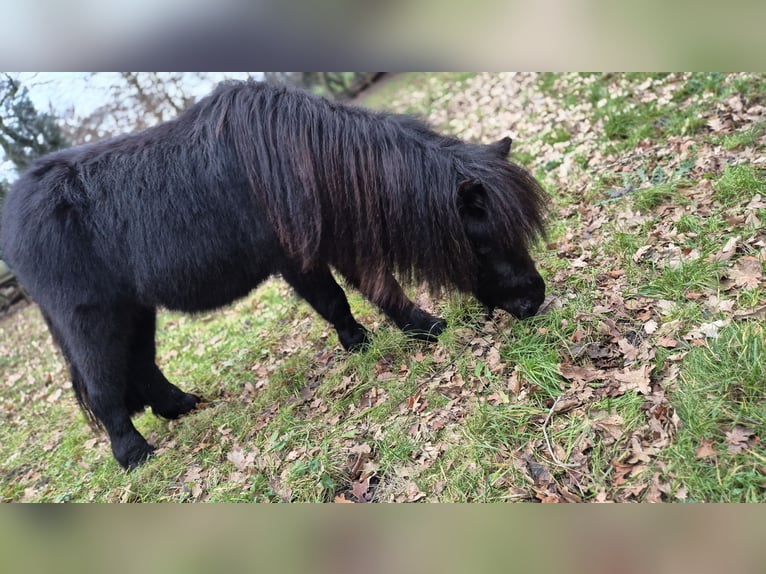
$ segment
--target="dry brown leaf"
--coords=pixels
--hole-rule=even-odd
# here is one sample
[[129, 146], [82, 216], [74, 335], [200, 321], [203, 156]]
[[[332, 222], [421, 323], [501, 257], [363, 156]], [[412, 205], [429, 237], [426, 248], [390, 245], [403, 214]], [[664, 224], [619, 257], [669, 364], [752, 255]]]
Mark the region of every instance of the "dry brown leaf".
[[620, 351], [628, 362], [635, 362], [638, 357], [638, 348], [632, 344], [625, 338], [620, 338], [617, 342]]
[[735, 319], [762, 319], [766, 318], [766, 305], [763, 305], [749, 309], [735, 311], [733, 315]]
[[370, 502], [372, 499], [372, 492], [370, 492], [370, 477], [368, 476], [362, 480], [352, 482], [351, 489], [351, 493], [358, 503]]
[[406, 408], [414, 413], [418, 413], [423, 411], [427, 408], [429, 403], [428, 398], [422, 398], [422, 389], [419, 389], [415, 395], [411, 396], [406, 399]]
[[231, 451], [228, 452], [226, 456], [227, 460], [231, 462], [239, 471], [243, 471], [249, 467], [253, 466], [255, 458], [255, 453], [251, 452], [246, 455], [239, 445], [234, 445]]
[[717, 457], [717, 452], [713, 445], [713, 441], [709, 441], [703, 438], [702, 437], [700, 446], [695, 450], [695, 454], [696, 458], [713, 458]]
[[613, 486], [618, 487], [622, 486], [630, 481], [630, 479], [635, 477], [643, 473], [647, 466], [641, 464], [623, 463], [613, 460], [611, 464], [614, 469], [614, 474], [612, 482]]
[[685, 487], [680, 487], [676, 493], [674, 494], [674, 498], [675, 498], [680, 501], [686, 501], [688, 498], [688, 489]]
[[558, 400], [553, 408], [553, 412], [557, 414], [567, 412], [579, 406], [583, 403], [582, 399], [576, 396], [566, 396], [568, 397], [563, 397]]
[[739, 236], [735, 236], [730, 238], [723, 247], [720, 252], [711, 255], [709, 258], [710, 261], [723, 261], [728, 260], [732, 258], [736, 251], [737, 244], [741, 238]]
[[368, 443], [362, 443], [354, 446], [350, 449], [350, 453], [356, 454], [362, 456], [368, 456], [371, 454], [372, 450]]
[[662, 486], [659, 479], [659, 473], [655, 473], [653, 476], [652, 481], [644, 499], [645, 502], [654, 503], [660, 503], [663, 501], [662, 496]]
[[734, 280], [734, 285], [747, 289], [754, 289], [760, 286], [763, 279], [761, 264], [758, 258], [750, 256], [744, 256], [736, 263], [729, 273], [730, 277]]
[[672, 337], [668, 337], [664, 336], [665, 337], [660, 337], [657, 341], [658, 345], [665, 348], [674, 348], [678, 346], [678, 341]]
[[427, 495], [421, 491], [418, 486], [415, 482], [409, 482], [405, 490], [406, 501], [412, 503], [424, 498]]
[[730, 320], [726, 319], [727, 320], [720, 320], [701, 324], [698, 328], [691, 331], [683, 338], [688, 339], [699, 339], [706, 338], [715, 339], [718, 337], [720, 329], [730, 324]]
[[622, 384], [620, 390], [635, 390], [644, 395], [648, 395], [651, 393], [650, 380], [650, 376], [653, 366], [645, 364], [636, 369], [632, 370], [627, 367], [620, 373], [616, 373], [611, 376]]
[[716, 312], [730, 313], [733, 309], [735, 302], [733, 299], [722, 299], [715, 295], [711, 295], [707, 300], [705, 304], [709, 308], [713, 311]]
[[729, 126], [718, 117], [711, 117], [706, 123], [710, 129], [714, 132], [724, 132], [729, 131]]
[[597, 419], [592, 422], [592, 426], [597, 429], [603, 431], [614, 440], [618, 439], [623, 435], [624, 431], [623, 427], [624, 421], [620, 415], [614, 414], [606, 416]]
[[567, 363], [563, 363], [559, 365], [559, 372], [564, 378], [582, 383], [587, 383], [596, 380], [602, 379], [604, 375], [604, 371], [593, 367], [572, 365]]
[[487, 398], [487, 402], [495, 406], [502, 404], [510, 404], [510, 398], [506, 394], [501, 391], [496, 392], [491, 394]]
[[508, 388], [514, 395], [519, 396], [521, 389], [521, 381], [519, 377], [519, 368], [516, 364], [508, 379]]
[[502, 362], [499, 350], [494, 346], [492, 346], [487, 353], [486, 360], [487, 364], [489, 368], [492, 373], [496, 373], [501, 370], [504, 366]]
[[736, 425], [730, 430], [725, 433], [726, 438], [727, 450], [730, 454], [738, 454], [749, 448], [749, 440], [754, 435], [754, 431], [741, 425]]

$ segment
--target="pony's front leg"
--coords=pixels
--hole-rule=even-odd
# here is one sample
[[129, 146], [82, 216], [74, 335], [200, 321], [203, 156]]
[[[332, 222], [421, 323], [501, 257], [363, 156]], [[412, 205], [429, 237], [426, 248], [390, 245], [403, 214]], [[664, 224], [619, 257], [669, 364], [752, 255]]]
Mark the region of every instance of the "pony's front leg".
[[448, 325], [444, 319], [432, 315], [410, 300], [392, 274], [387, 272], [381, 275], [374, 281], [362, 281], [356, 273], [340, 270], [350, 284], [362, 292], [368, 299], [379, 307], [397, 326], [411, 337], [434, 343]]
[[329, 268], [324, 264], [307, 272], [300, 272], [291, 267], [284, 268], [280, 271], [285, 280], [291, 285], [298, 295], [305, 299], [320, 315], [333, 325], [337, 332], [340, 342], [345, 349], [351, 351], [359, 350], [369, 343], [369, 332], [355, 320], [351, 312], [345, 293], [335, 280]]

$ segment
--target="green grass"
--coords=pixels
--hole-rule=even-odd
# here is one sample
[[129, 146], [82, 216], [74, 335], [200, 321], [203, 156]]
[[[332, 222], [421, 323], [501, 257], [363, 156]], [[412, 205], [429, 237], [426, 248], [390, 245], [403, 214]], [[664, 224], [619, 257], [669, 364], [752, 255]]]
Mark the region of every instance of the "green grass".
[[766, 132], [766, 123], [760, 121], [744, 130], [723, 137], [721, 142], [724, 149], [729, 151], [737, 149], [756, 145]]
[[681, 88], [674, 95], [673, 99], [678, 102], [683, 101], [691, 96], [699, 96], [707, 93], [717, 96], [723, 95], [725, 87], [725, 74], [719, 73], [693, 73]]
[[678, 202], [683, 200], [682, 196], [676, 192], [675, 186], [671, 184], [661, 184], [639, 190], [634, 197], [634, 204], [637, 209], [645, 213], [650, 213], [661, 205], [673, 201]]
[[[748, 450], [738, 454], [727, 453], [726, 432], [736, 425], [761, 430], [766, 423], [765, 390], [766, 371], [762, 361], [766, 336], [762, 325], [747, 322], [732, 325], [721, 332], [719, 338], [707, 348], [695, 348], [686, 356], [681, 374], [678, 392], [674, 393], [674, 403], [681, 421], [677, 442], [668, 448], [663, 458], [677, 481], [688, 487], [692, 500], [700, 501], [713, 500], [724, 502], [763, 502], [763, 466], [766, 462], [766, 449], [761, 441]], [[697, 457], [697, 450], [704, 441], [711, 443], [714, 454], [702, 457]]]
[[680, 294], [691, 292], [698, 292], [714, 288], [718, 281], [720, 264], [701, 259], [691, 261], [682, 263], [677, 267], [668, 267], [654, 274], [654, 278], [639, 289], [640, 294], [650, 297], [669, 299], [674, 299]]
[[[548, 238], [533, 250], [553, 301], [548, 313], [520, 322], [499, 311], [492, 317], [469, 295], [428, 296], [413, 287], [411, 295], [448, 320], [449, 327], [433, 346], [408, 339], [358, 294], [348, 293], [354, 315], [375, 334], [368, 350], [356, 354], [343, 353], [334, 331], [279, 280], [269, 281], [249, 296], [222, 310], [193, 316], [160, 312], [157, 362], [172, 382], [207, 399], [206, 406], [172, 423], [145, 413], [135, 418], [136, 427], [158, 447], [157, 456], [128, 474], [113, 461], [107, 439], [91, 433], [71, 396], [66, 370], [35, 307], [23, 308], [0, 322], [0, 500], [9, 501], [193, 502], [329, 502], [352, 491], [364, 477], [370, 478], [375, 501], [502, 502], [552, 500], [613, 500], [762, 501], [764, 497], [764, 320], [757, 310], [766, 303], [764, 284], [744, 288], [732, 280], [744, 257], [756, 258], [766, 274], [762, 252], [764, 208], [746, 208], [756, 195], [766, 196], [766, 175], [748, 159], [765, 152], [764, 124], [738, 125], [727, 134], [712, 134], [706, 124], [736, 92], [750, 103], [764, 102], [766, 79], [761, 75], [690, 74], [541, 74], [501, 106], [492, 103], [513, 80], [488, 74], [395, 74], [361, 98], [364, 105], [427, 116], [441, 129], [489, 142], [514, 129], [513, 160], [529, 167], [552, 195]], [[740, 453], [727, 453], [727, 436], [737, 425], [753, 434]], [[716, 256], [733, 237], [737, 248], [718, 261]], [[473, 111], [484, 93], [496, 94]], [[503, 114], [519, 111], [513, 126]], [[586, 382], [576, 379], [578, 371], [592, 375]], [[714, 454], [696, 455], [704, 443]]]
[[733, 166], [727, 166], [723, 173], [714, 184], [715, 198], [727, 206], [749, 201], [755, 194], [766, 194], [766, 175], [751, 165], [742, 164]]

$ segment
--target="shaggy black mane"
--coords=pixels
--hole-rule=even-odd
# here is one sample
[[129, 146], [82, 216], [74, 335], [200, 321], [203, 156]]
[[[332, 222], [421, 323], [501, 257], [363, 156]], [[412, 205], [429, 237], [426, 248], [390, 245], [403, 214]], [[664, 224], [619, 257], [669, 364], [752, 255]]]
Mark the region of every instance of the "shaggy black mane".
[[404, 282], [423, 281], [434, 289], [450, 286], [471, 290], [470, 278], [475, 276], [475, 257], [461, 224], [456, 191], [462, 181], [479, 180], [487, 193], [493, 236], [504, 239], [507, 250], [525, 250], [535, 236], [542, 233], [546, 194], [525, 170], [492, 153], [488, 146], [468, 143], [436, 133], [415, 117], [375, 112], [329, 101], [298, 90], [252, 82], [226, 82], [189, 112], [195, 119], [194, 128], [231, 142], [251, 185], [264, 200], [266, 212], [284, 249], [308, 270], [321, 258], [343, 268], [366, 270], [364, 280], [373, 284], [386, 269], [395, 271]]

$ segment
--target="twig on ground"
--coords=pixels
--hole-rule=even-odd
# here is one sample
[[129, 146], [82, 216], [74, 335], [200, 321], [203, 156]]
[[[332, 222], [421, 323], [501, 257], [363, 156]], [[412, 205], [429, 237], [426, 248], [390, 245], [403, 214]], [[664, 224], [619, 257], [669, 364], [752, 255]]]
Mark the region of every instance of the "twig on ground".
[[554, 464], [560, 467], [567, 468], [576, 468], [582, 466], [579, 464], [570, 464], [561, 462], [555, 454], [554, 454], [550, 440], [546, 429], [552, 417], [556, 406], [563, 395], [559, 395], [554, 402], [549, 411], [543, 423], [542, 429], [548, 450]]

